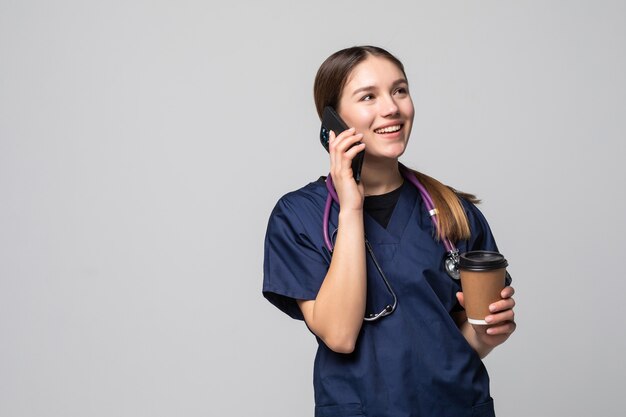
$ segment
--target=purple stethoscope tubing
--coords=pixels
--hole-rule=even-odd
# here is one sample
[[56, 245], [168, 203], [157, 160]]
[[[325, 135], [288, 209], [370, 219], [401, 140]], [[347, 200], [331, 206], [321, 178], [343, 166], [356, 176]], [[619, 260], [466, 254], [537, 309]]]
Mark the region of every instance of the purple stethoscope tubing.
[[[364, 318], [365, 321], [374, 321], [393, 313], [397, 307], [398, 299], [390, 283], [375, 256], [373, 250], [365, 236], [365, 245], [378, 272], [392, 297], [392, 302], [388, 304], [381, 310], [377, 312], [367, 314]], [[329, 234], [329, 222], [331, 209], [333, 201], [339, 204], [339, 200], [335, 189], [331, 175], [329, 173], [325, 182], [328, 193], [325, 204], [323, 219], [323, 232], [325, 245], [332, 256], [333, 250], [332, 238]], [[404, 178], [416, 187], [428, 211], [434, 227], [438, 230], [439, 226], [437, 220], [437, 211], [430, 195], [426, 189], [417, 179], [413, 172], [401, 164], [399, 164], [400, 170]], [[444, 262], [444, 266], [447, 273], [452, 279], [459, 280], [459, 275], [458, 265], [459, 261], [459, 253], [455, 245], [444, 235], [443, 242], [445, 248], [448, 253]]]
[[[412, 172], [402, 164], [400, 164], [400, 170], [403, 177], [414, 185], [418, 190], [429, 213], [434, 226], [438, 229], [438, 223], [436, 218], [437, 212], [432, 199], [425, 187], [420, 183]], [[324, 228], [324, 240], [328, 249], [332, 254], [333, 246], [328, 230], [331, 207], [333, 201], [339, 204], [339, 200], [334, 186], [332, 178], [329, 173], [326, 180], [326, 187], [328, 191], [328, 195], [326, 201], [323, 220]], [[443, 242], [444, 246], [448, 252], [452, 252], [456, 251], [454, 244], [446, 237], [444, 237]]]

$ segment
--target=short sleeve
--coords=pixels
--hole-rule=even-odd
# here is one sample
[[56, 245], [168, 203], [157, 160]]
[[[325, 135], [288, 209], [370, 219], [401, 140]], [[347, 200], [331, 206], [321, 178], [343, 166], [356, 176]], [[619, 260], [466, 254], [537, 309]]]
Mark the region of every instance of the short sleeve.
[[312, 210], [301, 210], [297, 201], [290, 200], [284, 197], [277, 204], [271, 214], [265, 236], [263, 294], [268, 301], [293, 318], [302, 320], [303, 316], [296, 300], [311, 300], [315, 299], [328, 270], [329, 262], [325, 255], [323, 248], [316, 244], [310, 235], [316, 228], [322, 236], [322, 228], [321, 219], [307, 219], [304, 214]]
[[465, 202], [467, 216], [470, 224], [471, 236], [468, 245], [468, 250], [479, 250], [498, 251], [498, 248], [488, 222], [482, 213], [473, 203]]
[[[499, 252], [496, 242], [489, 225], [486, 219], [482, 213], [474, 204], [464, 201], [471, 231], [471, 237], [469, 241], [467, 250], [483, 250]], [[506, 285], [510, 285], [512, 281], [511, 277], [507, 271], [506, 278]]]

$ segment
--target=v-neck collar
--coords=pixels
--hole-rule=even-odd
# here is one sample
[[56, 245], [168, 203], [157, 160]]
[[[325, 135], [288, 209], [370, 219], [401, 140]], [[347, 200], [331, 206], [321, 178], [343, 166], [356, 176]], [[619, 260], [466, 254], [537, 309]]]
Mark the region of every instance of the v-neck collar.
[[411, 217], [413, 210], [416, 209], [416, 201], [418, 197], [417, 190], [406, 180], [401, 187], [401, 194], [390, 218], [387, 228], [382, 227], [375, 219], [368, 214], [364, 213], [365, 232], [368, 240], [374, 244], [395, 244], [399, 243]]

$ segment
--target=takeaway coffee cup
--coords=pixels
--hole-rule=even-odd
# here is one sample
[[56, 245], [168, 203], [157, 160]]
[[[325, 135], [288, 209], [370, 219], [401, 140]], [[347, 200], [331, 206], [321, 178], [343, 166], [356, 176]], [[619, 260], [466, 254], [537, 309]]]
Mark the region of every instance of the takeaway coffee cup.
[[501, 299], [501, 292], [505, 285], [505, 276], [508, 263], [501, 253], [489, 251], [470, 251], [460, 255], [459, 265], [461, 284], [464, 297], [465, 308], [469, 323], [476, 325], [488, 325], [484, 318], [491, 313], [488, 308], [490, 304]]

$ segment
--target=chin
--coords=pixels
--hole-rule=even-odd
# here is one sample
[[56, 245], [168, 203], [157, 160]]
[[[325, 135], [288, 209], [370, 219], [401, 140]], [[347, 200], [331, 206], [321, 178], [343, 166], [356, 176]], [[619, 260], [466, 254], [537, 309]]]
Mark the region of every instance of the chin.
[[396, 145], [390, 145], [386, 146], [382, 149], [377, 149], [373, 150], [371, 154], [368, 152], [368, 156], [375, 158], [394, 159], [398, 159], [402, 155], [403, 155], [406, 149], [406, 144], [398, 144]]

